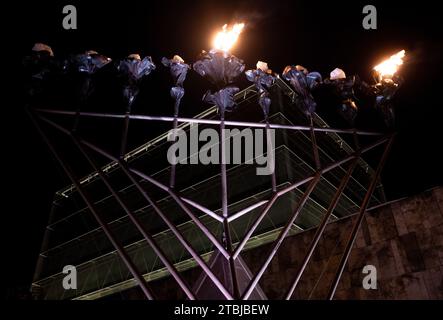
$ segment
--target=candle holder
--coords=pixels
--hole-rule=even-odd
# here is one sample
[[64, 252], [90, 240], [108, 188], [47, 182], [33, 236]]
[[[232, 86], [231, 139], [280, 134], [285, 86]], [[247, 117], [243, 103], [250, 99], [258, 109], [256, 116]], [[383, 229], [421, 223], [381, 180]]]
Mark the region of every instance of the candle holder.
[[313, 97], [311, 92], [322, 82], [322, 78], [319, 72], [310, 72], [305, 68], [299, 65], [295, 66], [287, 66], [284, 70], [282, 74], [283, 78], [288, 81], [294, 89], [297, 94], [296, 101], [298, 106], [306, 116], [311, 117], [316, 109], [316, 103]]
[[302, 66], [298, 65], [294, 66], [287, 66], [282, 73], [283, 78], [290, 82], [297, 95], [295, 96], [296, 104], [309, 119], [311, 129], [310, 132], [313, 149], [313, 153], [315, 164], [317, 170], [321, 166], [319, 153], [315, 135], [313, 117], [317, 105], [313, 97], [311, 92], [321, 84], [322, 80], [321, 74], [317, 72], [310, 72]]
[[259, 104], [261, 107], [265, 117], [265, 121], [268, 121], [269, 111], [271, 101], [269, 93], [269, 88], [274, 84], [276, 77], [272, 74], [272, 70], [269, 69], [267, 63], [258, 60], [256, 69], [248, 70], [245, 73], [246, 77], [249, 81], [253, 82], [258, 90], [259, 96]]
[[[165, 57], [162, 58], [162, 64], [170, 69], [170, 72], [176, 85], [171, 88], [170, 93], [171, 96], [174, 100], [174, 116], [172, 137], [172, 141], [175, 142], [177, 135], [177, 124], [178, 126], [177, 118], [179, 114], [179, 108], [181, 100], [186, 92], [183, 87], [183, 83], [186, 78], [187, 73], [190, 68], [188, 64], [184, 63], [184, 60], [180, 56], [176, 55], [172, 59], [168, 59]], [[171, 166], [170, 183], [170, 187], [173, 188], [175, 187], [175, 171], [176, 167], [175, 160], [175, 155], [174, 160]]]
[[378, 65], [374, 67], [374, 78], [377, 83], [373, 86], [375, 95], [375, 107], [382, 115], [386, 125], [391, 129], [395, 124], [395, 115], [392, 103], [391, 102], [397, 91], [403, 82], [403, 79], [397, 74], [398, 70], [403, 63], [403, 60], [405, 56], [405, 50], [401, 50], [382, 62]]
[[36, 43], [33, 47], [30, 55], [26, 56], [23, 60], [23, 66], [27, 75], [25, 86], [26, 97], [28, 103], [44, 91], [47, 86], [47, 83], [53, 74], [60, 72], [60, 66], [58, 62], [54, 57], [54, 54], [51, 47], [42, 43]]
[[83, 106], [92, 93], [94, 89], [93, 85], [92, 76], [94, 74], [99, 70], [112, 61], [111, 59], [92, 50], [89, 50], [84, 53], [75, 55], [66, 60], [63, 68], [65, 72], [72, 72], [77, 74], [79, 79], [80, 79], [77, 93], [80, 103], [78, 103]]
[[358, 111], [358, 107], [355, 101], [356, 99], [354, 90], [356, 86], [360, 83], [360, 79], [356, 76], [349, 76], [347, 77], [345, 73], [342, 69], [336, 68], [330, 74], [329, 79], [325, 79], [324, 84], [332, 89], [333, 93], [342, 101], [338, 109], [339, 114], [343, 118], [352, 126], [355, 124], [355, 119], [357, 115]]
[[227, 52], [215, 49], [208, 52], [202, 52], [198, 61], [194, 63], [193, 68], [197, 73], [206, 78], [219, 89], [217, 92], [213, 93], [209, 90], [204, 96], [204, 102], [213, 103], [217, 106], [219, 114], [222, 120], [226, 111], [232, 111], [235, 105], [233, 98], [234, 94], [238, 92], [239, 88], [232, 86], [227, 86], [230, 84], [244, 71], [245, 66], [242, 60]]
[[126, 109], [123, 128], [120, 152], [120, 158], [123, 159], [126, 152], [127, 139], [129, 128], [129, 116], [131, 112], [131, 108], [134, 101], [139, 92], [139, 84], [142, 79], [153, 71], [156, 67], [149, 55], [142, 60], [139, 54], [130, 54], [128, 57], [120, 61], [117, 68], [123, 80], [123, 93], [126, 103]]
[[72, 72], [77, 76], [76, 98], [78, 99], [77, 104], [77, 113], [72, 130], [73, 132], [77, 131], [79, 123], [79, 114], [81, 109], [84, 108], [94, 89], [93, 75], [99, 70], [111, 62], [112, 59], [100, 54], [97, 51], [89, 50], [84, 53], [75, 55], [66, 60], [63, 68], [65, 72], [69, 73]]
[[[272, 74], [272, 70], [268, 68], [267, 62], [257, 61], [257, 69], [248, 70], [245, 72], [246, 78], [250, 81], [254, 83], [258, 91], [259, 96], [258, 100], [263, 112], [266, 125], [266, 136], [268, 155], [270, 155], [271, 166], [274, 167], [275, 161], [273, 155], [273, 151], [274, 147], [272, 144], [272, 140], [270, 134], [269, 118], [269, 114], [271, 102], [269, 91], [270, 87], [275, 83], [276, 77]], [[271, 177], [272, 191], [276, 193], [276, 180], [275, 171], [272, 171]]]
[[138, 94], [139, 90], [139, 84], [142, 78], [150, 74], [156, 67], [151, 58], [148, 56], [142, 59], [139, 54], [130, 54], [128, 57], [120, 61], [117, 68], [122, 78], [124, 83], [123, 88], [123, 94], [126, 100], [127, 108], [130, 109], [133, 102]]
[[392, 101], [398, 90], [403, 82], [403, 79], [397, 76], [393, 76], [395, 77], [388, 79], [384, 79], [378, 83], [374, 86], [375, 90], [375, 107], [382, 115], [386, 125], [389, 129], [395, 126], [395, 115], [394, 106]]

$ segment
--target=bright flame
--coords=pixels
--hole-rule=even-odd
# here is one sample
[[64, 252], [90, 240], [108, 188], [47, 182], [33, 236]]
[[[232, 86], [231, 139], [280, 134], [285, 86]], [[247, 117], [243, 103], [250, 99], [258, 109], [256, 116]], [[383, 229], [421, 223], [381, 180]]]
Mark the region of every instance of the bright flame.
[[397, 53], [393, 55], [388, 59], [384, 61], [378, 65], [373, 68], [378, 72], [381, 77], [386, 76], [393, 76], [398, 70], [399, 66], [403, 64], [403, 59], [405, 56], [405, 50], [402, 50]]
[[227, 24], [224, 25], [222, 29], [216, 36], [213, 44], [215, 49], [226, 51], [226, 52], [230, 50], [236, 42], [245, 25], [244, 23], [236, 23], [238, 24], [234, 24], [229, 30]]

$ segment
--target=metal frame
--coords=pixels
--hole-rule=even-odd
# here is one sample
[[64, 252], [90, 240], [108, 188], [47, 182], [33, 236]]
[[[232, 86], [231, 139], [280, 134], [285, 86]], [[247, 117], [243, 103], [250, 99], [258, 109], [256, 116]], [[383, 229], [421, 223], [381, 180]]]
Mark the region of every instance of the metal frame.
[[[333, 212], [362, 154], [380, 145], [387, 143], [382, 157], [362, 203], [358, 218], [353, 228], [329, 292], [328, 299], [332, 299], [348, 259], [358, 231], [392, 143], [394, 135], [353, 129], [315, 128], [311, 117], [310, 126], [302, 126], [274, 124], [266, 120], [265, 123], [230, 121], [225, 120], [223, 114], [219, 120], [209, 119], [180, 117], [176, 114], [172, 117], [162, 117], [145, 115], [97, 113], [87, 112], [39, 109], [27, 111], [47, 145], [70, 179], [121, 258], [128, 268], [148, 299], [153, 299], [154, 295], [144, 279], [130, 259], [125, 250], [117, 241], [87, 196], [79, 180], [60, 156], [39, 124], [39, 120], [64, 133], [71, 137], [74, 143], [93, 168], [130, 219], [140, 232], [189, 299], [195, 299], [196, 295], [159, 247], [156, 242], [125, 204], [109, 181], [104, 170], [98, 167], [84, 147], [101, 155], [116, 163], [136, 187], [138, 191], [170, 229], [180, 242], [226, 299], [248, 299], [256, 287], [293, 225], [323, 174], [346, 163], [351, 162], [308, 249], [304, 259], [286, 295], [286, 299], [290, 299], [293, 294]], [[97, 146], [81, 138], [75, 133], [47, 118], [48, 113], [76, 117], [120, 118], [124, 120], [124, 130], [121, 143], [121, 150], [125, 150], [129, 120], [173, 122], [173, 130], [176, 130], [178, 123], [200, 123], [219, 126], [220, 132], [227, 126], [263, 128], [267, 131], [271, 129], [309, 131], [315, 160], [316, 170], [312, 175], [281, 188], [276, 187], [275, 176], [271, 177], [272, 196], [267, 200], [258, 201], [250, 206], [230, 215], [228, 213], [228, 185], [225, 160], [225, 136], [221, 135], [220, 151], [221, 163], [221, 190], [222, 215], [180, 195], [175, 188], [175, 170], [171, 170], [170, 185], [166, 186], [150, 176], [131, 167], [123, 153], [116, 157]], [[238, 288], [235, 262], [256, 229], [278, 198], [309, 182], [309, 184], [294, 211], [273, 243], [270, 251], [260, 269], [253, 277], [243, 292]], [[191, 246], [175, 226], [142, 187], [136, 176], [167, 192], [230, 264], [233, 288], [232, 293], [211, 270], [211, 268]], [[352, 134], [356, 143], [356, 151], [343, 159], [324, 167], [321, 166], [315, 136], [315, 132]], [[230, 223], [260, 206], [264, 207], [241, 241], [233, 248], [230, 232]], [[223, 225], [224, 239], [217, 239], [188, 206], [203, 212]], [[365, 147], [359, 145], [358, 135], [382, 136], [379, 140]]]

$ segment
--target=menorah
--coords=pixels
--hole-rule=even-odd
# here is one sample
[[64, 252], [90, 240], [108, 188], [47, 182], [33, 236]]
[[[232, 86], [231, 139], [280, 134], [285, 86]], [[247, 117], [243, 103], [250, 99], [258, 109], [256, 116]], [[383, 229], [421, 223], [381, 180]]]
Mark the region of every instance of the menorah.
[[[125, 76], [123, 92], [127, 106], [126, 112], [121, 114], [90, 112], [82, 110], [82, 102], [89, 97], [91, 86], [91, 75], [112, 60], [92, 51], [75, 57], [69, 66], [73, 66], [86, 75], [78, 110], [74, 111], [48, 109], [29, 107], [28, 112], [40, 134], [72, 183], [77, 192], [147, 299], [154, 299], [156, 295], [119, 240], [88, 193], [81, 179], [77, 177], [41, 125], [47, 125], [68, 136], [94, 171], [94, 177], [100, 180], [136, 229], [153, 251], [188, 299], [267, 299], [259, 283], [303, 209], [324, 175], [337, 168], [345, 168], [345, 173], [337, 186], [305, 255], [285, 293], [285, 299], [291, 299], [310, 260], [363, 154], [379, 146], [384, 146], [383, 152], [362, 201], [329, 290], [327, 298], [332, 300], [344, 270], [390, 149], [393, 143], [394, 133], [324, 127], [315, 126], [316, 102], [312, 93], [319, 85], [331, 88], [343, 101], [340, 111], [344, 118], [352, 124], [358, 109], [353, 97], [355, 90], [363, 91], [375, 98], [375, 104], [386, 116], [386, 123], [391, 126], [393, 122], [391, 100], [399, 84], [399, 78], [395, 76], [396, 68], [385, 71], [379, 68], [377, 83], [371, 86], [355, 77], [347, 77], [341, 69], [335, 69], [325, 81], [318, 72], [309, 72], [302, 66], [288, 66], [281, 75], [274, 74], [264, 62], [259, 62], [256, 69], [245, 71], [244, 62], [228, 52], [234, 41], [229, 36], [230, 46], [215, 48], [202, 54], [192, 68], [177, 55], [171, 59], [163, 58], [162, 64], [170, 70], [174, 83], [170, 93], [174, 101], [174, 116], [157, 116], [134, 114], [130, 108], [137, 96], [139, 80], [154, 70], [155, 66], [151, 58], [142, 59], [137, 55], [131, 55], [117, 64], [118, 71]], [[220, 213], [181, 193], [176, 187], [177, 173], [176, 169], [177, 161], [171, 162], [169, 182], [165, 183], [131, 165], [126, 150], [130, 121], [167, 122], [173, 124], [169, 134], [172, 141], [176, 140], [181, 125], [199, 124], [218, 128], [220, 132], [219, 154], [220, 160]], [[223, 131], [228, 127], [262, 129], [266, 132], [266, 149], [274, 166], [275, 160], [270, 151], [276, 149], [270, 137], [271, 130], [284, 131], [299, 131], [309, 135], [315, 167], [313, 173], [286, 185], [278, 185], [275, 170], [269, 176], [270, 192], [268, 198], [257, 200], [236, 212], [229, 212], [229, 184], [226, 163], [226, 146], [228, 142]], [[121, 193], [114, 188], [108, 173], [109, 168], [102, 168], [93, 157], [92, 152], [109, 160], [112, 168], [118, 168], [136, 189], [138, 193], [168, 228], [203, 272], [201, 277], [191, 286], [146, 226], [124, 200]], [[252, 274], [241, 255], [254, 233], [280, 198], [301, 187], [303, 191], [294, 209], [276, 235], [270, 250], [256, 273]], [[189, 118], [180, 116], [180, 104], [185, 92], [183, 84], [190, 69], [208, 79], [218, 90], [206, 93], [203, 100], [216, 106], [218, 118], [209, 119], [202, 117]], [[161, 190], [171, 199], [204, 235], [214, 249], [211, 257], [205, 260], [194, 248], [170, 216], [147, 191], [141, 181]], [[120, 119], [123, 123], [120, 153], [116, 156], [78, 134], [78, 123], [82, 118], [101, 119]], [[262, 121], [242, 121], [226, 119], [226, 115], [236, 107], [235, 96], [241, 91], [231, 84], [244, 72], [253, 85], [248, 89], [253, 90], [263, 114]], [[272, 102], [270, 91], [277, 83], [287, 87], [289, 82], [292, 101], [309, 123], [305, 125], [273, 123], [269, 113]], [[322, 164], [316, 137], [320, 134], [349, 135], [355, 140], [355, 151], [332, 163]], [[257, 210], [252, 222], [245, 230], [243, 237], [235, 244], [232, 239], [232, 224], [237, 220]], [[221, 235], [217, 237], [201, 219], [195, 211], [208, 216], [223, 229]], [[74, 127], [68, 128], [51, 119], [50, 115], [74, 118]], [[35, 51], [40, 62], [53, 54], [45, 47], [38, 47]], [[376, 141], [366, 145], [360, 143], [360, 136], [379, 137]], [[230, 31], [224, 29], [223, 34], [233, 32], [238, 36], [242, 27], [235, 27]], [[396, 54], [394, 66], [401, 65]], [[44, 78], [45, 68], [39, 79]], [[216, 40], [225, 45], [224, 41]]]

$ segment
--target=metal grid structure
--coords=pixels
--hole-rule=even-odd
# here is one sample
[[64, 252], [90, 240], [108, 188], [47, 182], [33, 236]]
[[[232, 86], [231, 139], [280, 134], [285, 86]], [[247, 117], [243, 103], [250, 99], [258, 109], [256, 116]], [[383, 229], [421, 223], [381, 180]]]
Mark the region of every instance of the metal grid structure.
[[[350, 235], [328, 297], [332, 299], [366, 210], [385, 201], [379, 176], [393, 140], [393, 135], [349, 129], [332, 129], [315, 113], [311, 123], [293, 106], [296, 94], [282, 79], [277, 79], [271, 90], [274, 101], [268, 127], [276, 130], [275, 159], [276, 166], [275, 183], [265, 176], [255, 176], [254, 165], [230, 165], [221, 174], [216, 166], [202, 166], [178, 165], [173, 171], [166, 161], [165, 152], [170, 143], [166, 141], [167, 132], [121, 157], [113, 155], [68, 129], [55, 120], [64, 117], [129, 119], [135, 121], [178, 122], [181, 129], [188, 130], [193, 123], [205, 126], [224, 125], [233, 128], [266, 128], [257, 105], [258, 92], [253, 85], [234, 96], [240, 112], [233, 111], [226, 120], [217, 119], [216, 108], [211, 108], [193, 118], [127, 115], [35, 109], [29, 112], [43, 138], [71, 180], [72, 185], [56, 193], [50, 220], [46, 232], [33, 283], [33, 291], [39, 291], [43, 299], [94, 299], [120, 292], [138, 285], [149, 300], [157, 296], [149, 283], [154, 280], [171, 275], [188, 299], [208, 298], [233, 299], [264, 298], [259, 283], [270, 262], [287, 236], [317, 226], [317, 231], [293, 280], [287, 288], [286, 298], [290, 299], [328, 222], [358, 212], [358, 217]], [[77, 178], [48, 135], [42, 124], [68, 136], [93, 169], [93, 173], [81, 179]], [[257, 273], [252, 274], [241, 259], [241, 252], [270, 242], [272, 246]], [[61, 285], [62, 267], [68, 264], [76, 265], [82, 284], [77, 290], [64, 291]], [[212, 284], [213, 293], [201, 292], [197, 283], [191, 285], [183, 276], [183, 271], [199, 266], [205, 279]], [[382, 144], [385, 150], [375, 171], [361, 157]], [[224, 275], [215, 272], [214, 261], [224, 266]], [[104, 167], [97, 161], [96, 154], [109, 161]], [[175, 182], [174, 188], [168, 185], [173, 174]]]

